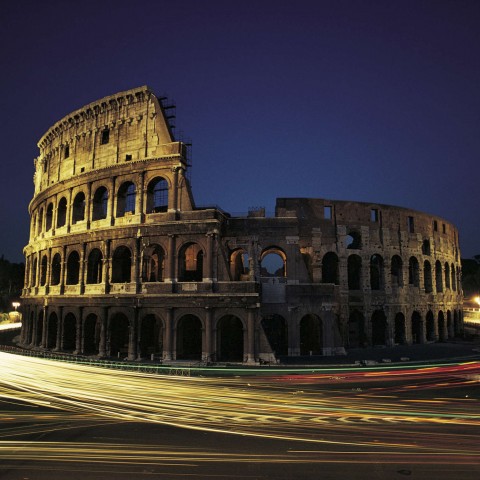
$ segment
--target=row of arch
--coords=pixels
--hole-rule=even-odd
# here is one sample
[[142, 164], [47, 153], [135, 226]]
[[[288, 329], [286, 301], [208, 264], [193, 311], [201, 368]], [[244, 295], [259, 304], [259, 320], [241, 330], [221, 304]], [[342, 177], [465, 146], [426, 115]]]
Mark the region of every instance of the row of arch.
[[[31, 231], [33, 236], [59, 228], [64, 227], [68, 223], [72, 225], [87, 220], [95, 221], [106, 219], [109, 211], [109, 203], [114, 201], [107, 187], [101, 184], [94, 192], [91, 201], [87, 203], [88, 193], [79, 190], [71, 201], [70, 212], [67, 197], [63, 196], [59, 199], [55, 209], [54, 200], [47, 202], [45, 209], [42, 205], [32, 217]], [[169, 201], [169, 184], [165, 178], [158, 176], [147, 183], [146, 194], [145, 213], [167, 212]], [[115, 212], [114, 214], [117, 218], [136, 213], [136, 204], [137, 188], [134, 182], [129, 180], [120, 184], [116, 192]], [[91, 203], [91, 208], [87, 208], [88, 203]]]
[[[416, 256], [410, 256], [407, 272], [402, 259], [398, 254], [391, 257], [388, 272], [383, 256], [374, 253], [370, 258], [368, 269], [371, 290], [383, 290], [385, 286], [386, 275], [390, 275], [391, 286], [402, 287], [407, 284], [420, 288], [420, 265]], [[435, 289], [437, 293], [449, 289], [456, 291], [460, 284], [460, 269], [447, 262], [443, 263], [439, 260], [435, 262], [433, 270], [430, 261], [425, 260], [423, 266], [423, 287], [426, 293], [433, 293], [433, 276], [435, 280]], [[349, 290], [358, 290], [362, 289], [363, 271], [362, 258], [356, 254], [348, 255], [347, 266], [348, 286]], [[339, 284], [339, 257], [333, 252], [328, 252], [322, 258], [322, 282]]]

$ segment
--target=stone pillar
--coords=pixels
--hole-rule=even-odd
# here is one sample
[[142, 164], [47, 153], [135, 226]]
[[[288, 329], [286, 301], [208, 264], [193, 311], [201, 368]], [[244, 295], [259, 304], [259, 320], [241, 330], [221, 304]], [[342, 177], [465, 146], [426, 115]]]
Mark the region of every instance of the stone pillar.
[[168, 238], [168, 246], [167, 259], [168, 259], [165, 278], [165, 282], [175, 283], [176, 281], [175, 266], [176, 262], [175, 247], [176, 242], [175, 241], [175, 235], [171, 234]]
[[49, 287], [51, 284], [51, 271], [52, 253], [52, 249], [50, 248], [48, 248], [47, 264], [46, 281], [46, 294], [48, 294], [49, 288]]
[[212, 330], [213, 310], [210, 308], [206, 308], [205, 325], [204, 337], [205, 339], [204, 351], [202, 355], [203, 362], [208, 362], [212, 360], [211, 355], [212, 357]]
[[141, 220], [139, 221], [143, 222], [144, 218], [144, 182], [145, 172], [141, 172], [138, 176], [138, 191], [136, 195], [135, 202], [135, 213], [141, 215]]
[[86, 212], [85, 211], [86, 221], [86, 229], [90, 229], [92, 214], [92, 204], [93, 204], [91, 196], [92, 196], [92, 182], [88, 182], [87, 188], [87, 195], [85, 208]]
[[100, 333], [99, 348], [99, 355], [98, 353], [99, 358], [103, 358], [107, 356], [107, 331], [108, 313], [109, 307], [103, 307], [103, 318], [99, 319], [101, 323]]
[[83, 317], [83, 313], [84, 307], [79, 307], [79, 312], [78, 317], [76, 323], [76, 342], [74, 354], [78, 354], [83, 353], [84, 338]]
[[128, 360], [132, 361], [137, 358], [137, 328], [138, 322], [139, 308], [134, 306], [133, 311], [133, 317], [129, 322], [129, 335], [128, 356]]
[[42, 348], [46, 348], [47, 342], [47, 329], [48, 321], [47, 316], [48, 312], [48, 308], [47, 306], [43, 306], [43, 320], [42, 333], [41, 346]]
[[72, 204], [72, 188], [69, 188], [68, 199], [66, 215], [66, 225], [68, 234], [70, 231], [71, 225], [72, 209], [73, 211]]
[[214, 233], [207, 233], [206, 238], [207, 236], [207, 269], [206, 276], [204, 276], [204, 280], [210, 282], [214, 281], [213, 280], [213, 258], [214, 254], [213, 249], [213, 245]]
[[255, 327], [258, 310], [255, 306], [255, 308], [251, 308], [247, 309], [247, 350], [245, 355], [247, 364], [252, 364], [256, 363], [255, 360], [255, 332], [256, 328]]
[[141, 292], [141, 274], [140, 276], [141, 268], [141, 238], [136, 238], [135, 243], [135, 248], [133, 262], [134, 270], [134, 274], [135, 290], [137, 294]]
[[105, 242], [105, 256], [103, 260], [103, 275], [105, 286], [105, 294], [108, 294], [110, 291], [110, 271], [111, 257], [110, 259], [111, 253], [111, 241], [112, 240], [108, 239]]
[[170, 192], [169, 205], [170, 208], [167, 209], [170, 211], [174, 211], [174, 212], [178, 211], [178, 177], [178, 173], [179, 167], [172, 167], [173, 177], [172, 188]]
[[173, 331], [173, 308], [168, 308], [166, 317], [165, 326], [164, 348], [163, 355], [163, 360], [168, 361], [172, 360], [172, 345], [173, 341], [172, 337]]
[[57, 334], [55, 344], [54, 351], [62, 351], [63, 349], [64, 338], [63, 317], [63, 315], [61, 319], [58, 315], [57, 318]]
[[63, 247], [63, 252], [61, 264], [60, 286], [60, 293], [63, 294], [65, 289], [66, 271], [67, 260], [66, 255], [67, 251], [67, 247], [65, 244]]
[[87, 262], [86, 255], [86, 251], [87, 243], [83, 242], [81, 251], [80, 256], [79, 274], [80, 294], [83, 294], [85, 291], [85, 279], [86, 269], [85, 267]]
[[110, 224], [113, 226], [115, 223], [115, 213], [116, 199], [117, 197], [115, 193], [116, 182], [116, 178], [114, 175], [111, 179], [109, 197], [107, 218], [110, 218]]

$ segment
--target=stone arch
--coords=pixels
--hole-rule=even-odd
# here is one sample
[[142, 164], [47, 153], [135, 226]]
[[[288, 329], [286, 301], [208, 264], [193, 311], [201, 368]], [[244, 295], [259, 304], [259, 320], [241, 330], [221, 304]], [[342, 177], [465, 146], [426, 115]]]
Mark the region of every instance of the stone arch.
[[445, 262], [445, 287], [446, 289], [450, 289], [451, 288], [450, 283], [450, 267], [448, 263], [449, 262]]
[[275, 246], [271, 246], [263, 250], [260, 256], [260, 269], [262, 277], [286, 277], [286, 270], [287, 258], [285, 252], [280, 248]]
[[61, 256], [59, 253], [55, 253], [52, 260], [51, 269], [51, 276], [50, 285], [55, 286], [60, 284], [61, 274]]
[[448, 338], [448, 333], [444, 315], [443, 311], [440, 310], [438, 313], [438, 332], [439, 340], [443, 342], [447, 340]]
[[230, 269], [232, 280], [237, 281], [245, 281], [249, 280], [250, 267], [249, 260], [249, 256], [247, 252], [243, 249], [240, 248], [233, 251], [230, 256]]
[[432, 271], [430, 262], [426, 259], [424, 262], [424, 287], [425, 293], [432, 293], [433, 289], [432, 280]]
[[385, 314], [383, 310], [375, 310], [372, 315], [371, 319], [372, 333], [372, 345], [385, 345], [387, 340], [387, 319]]
[[204, 252], [198, 243], [190, 242], [185, 244], [180, 248], [178, 258], [178, 277], [180, 282], [201, 282], [203, 279], [203, 266]]
[[419, 287], [420, 285], [419, 264], [419, 263], [416, 257], [412, 256], [409, 260], [409, 284], [415, 287]]
[[197, 316], [190, 314], [182, 316], [178, 321], [176, 329], [176, 360], [200, 360], [202, 353], [202, 322]]
[[285, 318], [277, 314], [271, 314], [273, 315], [264, 316], [261, 321], [262, 327], [267, 338], [271, 348], [276, 355], [288, 355], [288, 327]]
[[349, 231], [345, 239], [345, 247], [348, 249], [361, 249], [362, 245], [362, 240], [360, 232], [356, 230], [349, 230]]
[[116, 217], [122, 217], [128, 213], [135, 214], [136, 190], [135, 185], [132, 181], [127, 181], [122, 183], [118, 190], [117, 197], [117, 204]]
[[57, 208], [57, 217], [56, 228], [60, 228], [66, 225], [67, 213], [67, 201], [65, 197], [62, 197], [59, 202]]
[[99, 355], [99, 349], [101, 329], [101, 321], [97, 315], [93, 313], [89, 313], [86, 317], [84, 321], [83, 332], [84, 336], [83, 349], [83, 353], [87, 355]]
[[362, 269], [362, 261], [360, 255], [353, 254], [348, 257], [347, 265], [348, 277], [348, 286], [349, 290], [360, 290], [362, 282], [361, 283]]
[[96, 189], [93, 197], [92, 208], [92, 221], [95, 221], [107, 218], [108, 210], [108, 197], [109, 197], [107, 188], [105, 186], [101, 186]]
[[160, 245], [154, 244], [145, 248], [143, 255], [142, 278], [142, 282], [164, 282], [164, 275], [165, 253], [163, 249]]
[[401, 257], [397, 255], [394, 255], [391, 260], [391, 282], [393, 287], [403, 287], [403, 262]]
[[427, 341], [435, 341], [436, 339], [436, 333], [434, 316], [431, 310], [429, 310], [426, 315], [426, 337]]
[[338, 286], [339, 282], [339, 260], [337, 255], [333, 252], [328, 252], [323, 256], [322, 263], [322, 283], [332, 283]]
[[439, 292], [443, 292], [443, 275], [441, 262], [438, 259], [435, 263], [435, 269], [436, 291]]
[[40, 286], [44, 286], [46, 285], [47, 277], [47, 270], [48, 260], [46, 255], [43, 255], [41, 261], [40, 281]]
[[53, 312], [48, 316], [47, 333], [47, 337], [45, 347], [48, 349], [55, 349], [57, 345], [58, 321], [57, 313]]
[[406, 344], [406, 327], [405, 316], [400, 312], [396, 314], [395, 319], [395, 325], [394, 340], [395, 344], [397, 344], [401, 345]]
[[46, 231], [50, 231], [52, 229], [53, 221], [53, 204], [54, 203], [50, 202], [47, 207], [46, 214]]
[[242, 322], [236, 315], [224, 315], [217, 323], [217, 332], [216, 359], [219, 361], [225, 361], [242, 362], [244, 358], [244, 327]]
[[66, 314], [63, 320], [63, 343], [62, 350], [67, 351], [73, 352], [76, 348], [77, 329], [76, 326], [76, 318], [73, 313], [69, 312], [70, 313]]
[[116, 248], [112, 257], [112, 272], [111, 279], [112, 283], [131, 283], [131, 278], [132, 256], [130, 249], [126, 246], [122, 245]]
[[412, 313], [411, 322], [412, 342], [416, 344], [423, 343], [423, 321], [421, 315], [417, 310]]
[[383, 267], [383, 258], [377, 254], [373, 254], [370, 259], [370, 286], [371, 290], [381, 290], [384, 288]]
[[85, 220], [85, 207], [86, 205], [85, 194], [81, 191], [76, 194], [73, 202], [72, 209], [72, 224], [76, 224], [78, 222]]
[[316, 314], [306, 314], [300, 321], [300, 355], [323, 355], [323, 327], [322, 320]]
[[155, 177], [148, 183], [147, 190], [147, 200], [146, 205], [147, 209], [147, 213], [151, 213], [166, 212], [168, 209], [168, 192], [169, 188], [167, 180], [162, 177]]
[[350, 313], [348, 322], [348, 326], [347, 347], [352, 348], [363, 346], [366, 344], [365, 323], [364, 317], [362, 313], [355, 309]]
[[139, 324], [138, 355], [139, 358], [150, 358], [163, 352], [163, 323], [160, 317], [154, 314], [147, 314], [142, 317]]
[[128, 356], [130, 334], [129, 329], [129, 320], [125, 314], [119, 312], [114, 314], [109, 318], [108, 327], [109, 349], [108, 354], [113, 357], [124, 358]]
[[68, 256], [67, 262], [66, 281], [66, 285], [75, 285], [79, 283], [80, 261], [80, 257], [77, 251], [73, 250]]
[[90, 252], [88, 256], [87, 265], [87, 269], [86, 284], [97, 284], [102, 283], [102, 276], [103, 256], [101, 251], [97, 248], [93, 248]]

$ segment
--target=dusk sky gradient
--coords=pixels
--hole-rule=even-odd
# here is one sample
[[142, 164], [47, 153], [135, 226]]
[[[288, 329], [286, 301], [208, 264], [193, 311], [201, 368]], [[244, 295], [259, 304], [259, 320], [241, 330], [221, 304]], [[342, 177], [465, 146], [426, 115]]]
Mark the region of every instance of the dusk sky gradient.
[[273, 212], [276, 197], [309, 197], [362, 201], [403, 206], [441, 216], [459, 227], [462, 258], [480, 254], [480, 164], [480, 1], [450, 0], [359, 1], [319, 0], [212, 0], [138, 1], [4, 0], [0, 1], [1, 121], [0, 255], [14, 262], [23, 261], [22, 249], [28, 242], [29, 218], [27, 207], [33, 195], [33, 160], [38, 154], [37, 142], [52, 125], [67, 114], [95, 100], [131, 88], [147, 85], [158, 95], [165, 94], [177, 105], [176, 136], [192, 141], [192, 188], [197, 205], [215, 204], [232, 213], [246, 212], [250, 206], [263, 206]]

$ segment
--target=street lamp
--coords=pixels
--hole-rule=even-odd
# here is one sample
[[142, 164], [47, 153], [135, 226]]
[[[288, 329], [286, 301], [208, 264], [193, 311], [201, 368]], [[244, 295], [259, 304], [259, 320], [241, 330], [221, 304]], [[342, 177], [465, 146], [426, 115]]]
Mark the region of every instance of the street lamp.
[[[17, 309], [20, 305], [20, 303], [18, 302], [12, 302], [12, 306], [13, 306], [15, 311], [17, 311]], [[479, 300], [480, 302], [480, 298], [479, 296]]]
[[478, 304], [480, 308], [480, 296], [476, 296], [473, 300], [474, 300], [474, 302]]

